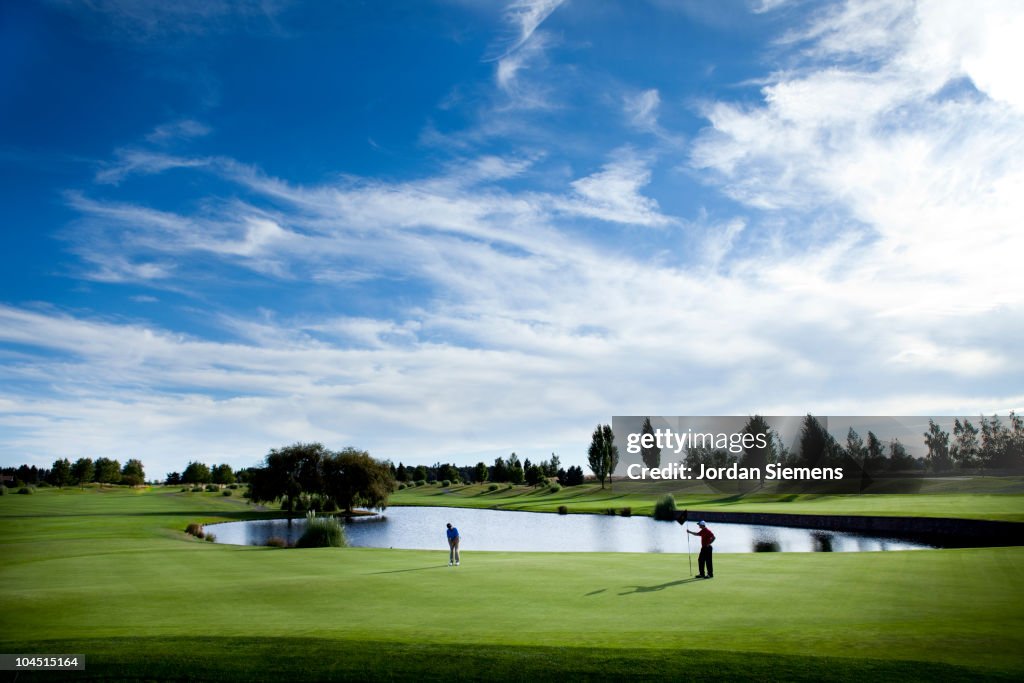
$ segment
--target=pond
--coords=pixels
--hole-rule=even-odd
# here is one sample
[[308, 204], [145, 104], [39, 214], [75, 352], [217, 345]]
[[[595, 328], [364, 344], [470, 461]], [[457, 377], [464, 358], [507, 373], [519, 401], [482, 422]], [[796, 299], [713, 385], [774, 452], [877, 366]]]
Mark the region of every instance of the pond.
[[[687, 536], [681, 526], [673, 522], [656, 521], [649, 517], [621, 517], [585, 514], [566, 515], [526, 512], [434, 507], [391, 507], [382, 515], [347, 521], [344, 528], [350, 545], [360, 547], [446, 550], [445, 525], [450, 522], [460, 530], [462, 550], [581, 552], [687, 553]], [[847, 552], [922, 549], [937, 547], [926, 543], [849, 533], [795, 528], [719, 523], [708, 523], [717, 538], [714, 547], [717, 552], [741, 553], [758, 552]], [[263, 545], [270, 537], [280, 537], [292, 543], [300, 537], [305, 525], [305, 518], [291, 521], [281, 519], [223, 523], [207, 526], [219, 543], [237, 545]], [[699, 538], [690, 537], [690, 548], [695, 554], [699, 549]], [[686, 527], [696, 530], [696, 524], [690, 523]]]

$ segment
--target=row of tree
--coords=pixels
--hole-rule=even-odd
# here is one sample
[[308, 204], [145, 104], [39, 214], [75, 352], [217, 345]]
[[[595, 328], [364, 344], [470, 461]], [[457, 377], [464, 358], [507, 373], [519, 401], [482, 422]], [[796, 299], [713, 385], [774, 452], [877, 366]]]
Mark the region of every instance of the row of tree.
[[244, 482], [248, 469], [236, 472], [227, 464], [216, 464], [212, 467], [200, 462], [190, 461], [182, 473], [172, 472], [167, 474], [165, 481], [167, 485], [190, 484], [194, 485], [205, 484], [229, 485], [240, 481]]
[[88, 483], [111, 484], [123, 484], [131, 486], [139, 486], [146, 482], [142, 461], [130, 458], [123, 467], [118, 460], [101, 457], [94, 461], [90, 458], [80, 458], [72, 463], [66, 458], [56, 460], [47, 474], [46, 481], [55, 486], [61, 487], [75, 485], [83, 486]]
[[[883, 442], [872, 430], [863, 437], [851, 427], [843, 444], [837, 441], [816, 417], [808, 414], [804, 419], [798, 441], [793, 448], [786, 445], [778, 434], [773, 431], [764, 417], [757, 415], [749, 418], [743, 430], [743, 434], [765, 435], [766, 447], [747, 448], [740, 454], [703, 446], [686, 449], [685, 464], [691, 468], [701, 464], [714, 467], [726, 466], [736, 462], [745, 467], [763, 467], [771, 462], [785, 466], [840, 467], [862, 469], [870, 473], [927, 469], [934, 472], [985, 469], [1018, 469], [1024, 467], [1024, 420], [1011, 411], [1005, 424], [998, 416], [980, 418], [978, 427], [969, 420], [954, 419], [952, 435], [930, 418], [927, 431], [922, 434], [927, 451], [925, 457], [914, 458], [897, 437]], [[607, 434], [595, 431], [591, 446], [592, 459], [591, 468], [600, 480], [599, 469], [607, 460]], [[641, 448], [641, 457], [647, 467], [659, 467], [661, 459], [660, 449]], [[653, 434], [650, 418], [646, 418], [641, 431]]]
[[432, 466], [405, 466], [401, 461], [397, 467], [391, 466], [396, 482], [433, 481], [447, 481], [465, 483], [484, 483], [488, 482], [538, 485], [547, 481], [551, 478], [558, 478], [559, 481], [572, 479], [566, 470], [562, 469], [559, 456], [553, 453], [549, 459], [533, 463], [528, 457], [522, 462], [514, 451], [507, 459], [499, 456], [495, 459], [494, 464], [489, 466], [483, 462], [479, 462], [474, 466], [461, 466], [437, 463]]

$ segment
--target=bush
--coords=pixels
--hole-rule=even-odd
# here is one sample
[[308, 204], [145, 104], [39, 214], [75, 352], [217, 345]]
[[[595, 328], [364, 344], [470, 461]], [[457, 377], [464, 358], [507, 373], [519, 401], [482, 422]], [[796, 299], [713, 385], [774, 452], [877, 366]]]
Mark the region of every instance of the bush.
[[676, 517], [676, 503], [674, 497], [670, 494], [664, 494], [657, 502], [654, 508], [653, 519], [664, 521], [674, 521]]
[[307, 516], [307, 528], [297, 542], [295, 547], [302, 548], [329, 547], [343, 547], [348, 546], [344, 531], [338, 521], [332, 518]]
[[604, 514], [610, 516], [615, 516], [617, 511], [613, 508], [608, 508], [604, 510]]
[[450, 487], [451, 485], [451, 481], [446, 479], [441, 482], [441, 486], [444, 487]]
[[205, 533], [201, 524], [195, 523], [191, 523], [186, 526], [185, 532], [198, 538], [204, 538]]
[[633, 514], [632, 513], [631, 507], [623, 507], [625, 508], [621, 508], [619, 512], [620, 516], [625, 517], [629, 517]]
[[215, 542], [216, 538], [215, 534], [211, 533], [207, 533], [205, 536], [205, 540], [209, 542]]
[[513, 484], [512, 483], [508, 483], [506, 486], [506, 490], [510, 490], [513, 488]]
[[407, 488], [407, 485], [404, 483], [399, 483], [397, 489], [398, 490], [403, 490]]
[[269, 537], [265, 542], [264, 546], [270, 547], [281, 548], [287, 548], [288, 544], [286, 540], [280, 537]]
[[234, 483], [227, 485], [227, 488], [233, 490], [237, 490], [239, 487], [239, 485]]
[[560, 484], [556, 483], [551, 483], [549, 487], [549, 491], [552, 493], [556, 493], [560, 491], [561, 491], [562, 488]]
[[31, 488], [22, 486], [17, 492], [18, 494], [27, 495], [31, 495], [33, 492]]
[[192, 488], [189, 490], [192, 492], [203, 492], [203, 488], [200, 486], [196, 486]]
[[422, 479], [415, 481], [415, 486], [418, 487], [422, 487], [422, 486], [426, 485], [426, 481]]
[[39, 488], [49, 488], [53, 485], [45, 481], [42, 481], [37, 484], [38, 489]]
[[567, 515], [569, 511], [567, 506], [565, 505], [560, 505], [558, 508], [558, 514], [561, 515]]
[[233, 496], [232, 495], [232, 491], [228, 490], [225, 490], [222, 492], [222, 496], [227, 497]]
[[5, 485], [1, 484], [0, 485], [0, 495], [6, 495], [7, 491], [7, 487]]
[[182, 487], [180, 490], [180, 492], [189, 492], [190, 489], [187, 487]]
[[215, 492], [219, 490], [219, 486], [212, 484], [207, 484], [205, 487], [205, 491], [208, 492]]
[[323, 508], [325, 512], [334, 512], [338, 510], [338, 506], [334, 499], [328, 499], [324, 504]]
[[498, 490], [499, 486], [500, 485], [496, 484], [493, 483], [488, 486], [488, 491], [493, 491], [491, 492]]

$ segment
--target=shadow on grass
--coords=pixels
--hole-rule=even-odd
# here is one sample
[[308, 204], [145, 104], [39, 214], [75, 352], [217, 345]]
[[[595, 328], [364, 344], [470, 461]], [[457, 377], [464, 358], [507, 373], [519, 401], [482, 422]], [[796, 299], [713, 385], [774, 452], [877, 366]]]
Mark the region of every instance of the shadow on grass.
[[623, 593], [619, 593], [619, 595], [629, 595], [639, 593], [646, 593], [660, 591], [669, 588], [695, 582], [702, 581], [702, 579], [692, 578], [688, 578], [653, 586], [633, 586], [634, 590]]
[[371, 572], [370, 575], [382, 574], [403, 573], [407, 572], [428, 570], [435, 569], [447, 568], [448, 565], [431, 565], [429, 566], [396, 570], [392, 570], [377, 572]]

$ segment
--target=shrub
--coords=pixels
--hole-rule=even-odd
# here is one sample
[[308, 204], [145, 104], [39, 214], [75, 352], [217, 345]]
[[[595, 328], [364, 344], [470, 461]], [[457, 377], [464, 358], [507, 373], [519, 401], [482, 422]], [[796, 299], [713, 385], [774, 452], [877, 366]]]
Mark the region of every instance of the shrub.
[[422, 487], [422, 486], [426, 485], [426, 481], [422, 479], [415, 481], [415, 486], [418, 487]]
[[508, 483], [506, 486], [506, 490], [509, 490], [513, 488], [513, 484], [512, 483]]
[[211, 533], [207, 533], [205, 536], [205, 540], [209, 542], [215, 542], [216, 538], [215, 534]]
[[558, 508], [558, 514], [561, 515], [567, 515], [569, 511], [567, 506], [565, 505], [560, 505]]
[[198, 538], [203, 538], [205, 535], [202, 525], [197, 523], [191, 523], [186, 526], [185, 532]]
[[397, 489], [398, 490], [403, 490], [407, 488], [406, 484], [404, 483], [399, 483]]
[[324, 504], [323, 508], [325, 512], [334, 512], [338, 510], [338, 506], [334, 499], [328, 499]]
[[42, 481], [37, 484], [38, 489], [39, 488], [49, 488], [53, 485], [45, 481]]
[[232, 495], [232, 491], [228, 490], [225, 490], [222, 492], [222, 496], [227, 497], [233, 496]]
[[297, 542], [295, 547], [302, 548], [327, 547], [345, 547], [347, 543], [344, 531], [338, 521], [332, 518], [307, 516], [307, 528]]
[[205, 491], [208, 492], [215, 492], [219, 490], [219, 486], [212, 484], [207, 484], [205, 487]]
[[269, 537], [265, 542], [263, 546], [279, 548], [285, 548], [289, 546], [286, 540], [280, 537]]
[[228, 485], [227, 488], [233, 490], [237, 490], [239, 487], [239, 485], [234, 483]]
[[196, 486], [190, 489], [191, 492], [203, 492], [203, 488], [200, 486]]
[[27, 495], [31, 495], [33, 492], [31, 488], [22, 486], [17, 492], [18, 494]]
[[617, 514], [614, 508], [608, 508], [604, 510], [604, 514], [609, 516], [613, 516]]
[[499, 486], [498, 484], [493, 483], [488, 486], [488, 491], [494, 491], [498, 490]]
[[557, 483], [551, 483], [549, 487], [549, 491], [552, 493], [556, 493], [560, 491], [561, 491], [561, 485]]
[[189, 487], [182, 487], [180, 490], [180, 492], [189, 492]]
[[7, 491], [7, 487], [5, 485], [1, 484], [0, 485], [0, 495], [6, 495]]
[[632, 513], [631, 507], [623, 507], [625, 508], [621, 508], [619, 512], [620, 516], [625, 517], [629, 517], [633, 514]]
[[666, 494], [659, 499], [655, 505], [653, 515], [655, 520], [670, 521], [674, 521], [676, 516], [676, 503], [674, 497], [670, 494]]
[[444, 487], [450, 487], [451, 485], [451, 481], [446, 479], [441, 482], [441, 486]]

